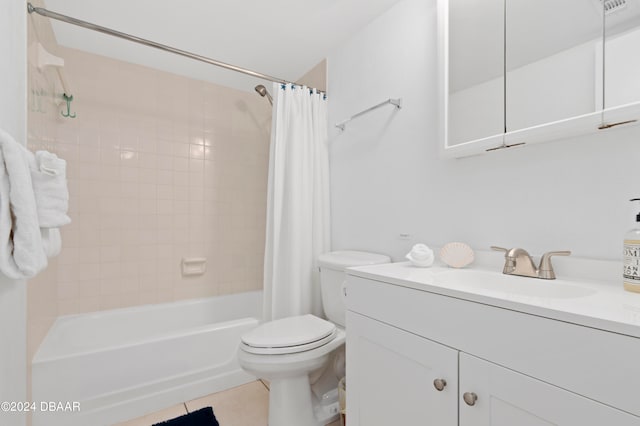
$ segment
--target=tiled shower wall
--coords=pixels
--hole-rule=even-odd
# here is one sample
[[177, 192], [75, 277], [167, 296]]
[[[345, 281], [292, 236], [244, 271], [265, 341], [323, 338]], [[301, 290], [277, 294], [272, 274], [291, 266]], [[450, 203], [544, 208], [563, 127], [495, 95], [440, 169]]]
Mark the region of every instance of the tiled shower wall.
[[[55, 105], [50, 98], [56, 76], [51, 70], [38, 70], [30, 59], [28, 146], [31, 150], [46, 149], [67, 160], [72, 224], [62, 228], [63, 250], [46, 271], [29, 282], [29, 358], [33, 354], [55, 318], [61, 315], [255, 290], [262, 288], [262, 268], [264, 245], [266, 194], [271, 108], [265, 99], [252, 92], [244, 92], [54, 45], [49, 29], [34, 28], [37, 22], [30, 18], [30, 43], [41, 41], [45, 47], [65, 60], [64, 72], [73, 90], [72, 112], [77, 115], [75, 119], [61, 117], [65, 105]], [[184, 277], [180, 274], [182, 257], [207, 257], [207, 271], [202, 277]]]

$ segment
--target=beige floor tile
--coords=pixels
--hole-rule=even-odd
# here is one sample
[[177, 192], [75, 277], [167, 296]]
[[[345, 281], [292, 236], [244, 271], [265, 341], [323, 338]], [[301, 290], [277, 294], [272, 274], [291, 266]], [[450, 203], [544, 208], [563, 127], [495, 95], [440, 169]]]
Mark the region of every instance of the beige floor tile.
[[221, 425], [228, 426], [267, 426], [268, 414], [268, 391], [264, 385], [259, 381], [255, 381], [241, 386], [195, 400], [186, 403], [187, 409], [191, 412], [204, 407], [212, 406], [217, 419]]
[[[115, 426], [150, 426], [155, 423], [171, 419], [190, 412], [209, 406], [213, 407], [216, 416], [221, 425], [226, 426], [267, 426], [268, 416], [268, 402], [269, 394], [265, 384], [260, 381], [257, 381], [191, 401], [186, 403], [187, 411], [183, 403], [155, 413], [144, 416], [127, 422], [121, 423]], [[326, 426], [342, 426], [339, 420]]]
[[171, 419], [183, 415], [187, 414], [184, 404], [179, 404], [169, 408], [135, 419], [122, 423], [115, 426], [150, 426], [157, 423]]

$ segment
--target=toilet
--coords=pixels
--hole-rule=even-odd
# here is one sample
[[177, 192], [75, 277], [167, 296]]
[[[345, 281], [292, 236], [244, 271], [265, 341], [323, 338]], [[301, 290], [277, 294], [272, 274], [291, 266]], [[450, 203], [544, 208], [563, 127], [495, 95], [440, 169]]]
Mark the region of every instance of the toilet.
[[384, 255], [355, 251], [336, 251], [320, 255], [318, 259], [323, 307], [327, 320], [311, 315], [294, 316], [264, 323], [242, 336], [238, 354], [238, 362], [245, 371], [270, 382], [269, 407], [269, 426], [323, 426], [338, 418], [338, 403], [337, 382], [344, 374], [345, 315], [345, 268], [349, 267], [370, 265], [390, 262], [390, 258]]

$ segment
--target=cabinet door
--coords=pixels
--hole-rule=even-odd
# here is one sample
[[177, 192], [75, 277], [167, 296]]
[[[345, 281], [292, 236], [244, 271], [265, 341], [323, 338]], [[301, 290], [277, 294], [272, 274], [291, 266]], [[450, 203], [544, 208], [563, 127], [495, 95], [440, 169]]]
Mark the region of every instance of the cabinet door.
[[[458, 424], [458, 405], [457, 401], [458, 387], [458, 351], [361, 315], [347, 311], [347, 426], [388, 426], [392, 425], [413, 426], [454, 426]], [[446, 381], [446, 385], [439, 391], [433, 383], [438, 379]]]
[[597, 47], [601, 46], [603, 30], [603, 2], [578, 0], [508, 0], [506, 6], [506, 130], [510, 132], [593, 113], [600, 109], [594, 98], [595, 73], [594, 56]]
[[604, 70], [596, 69], [603, 79], [597, 87], [596, 96], [600, 96], [605, 111], [603, 119], [605, 123], [610, 125], [623, 121], [636, 120], [640, 119], [640, 50], [638, 46], [640, 42], [640, 6], [637, 2], [621, 1], [605, 1], [605, 38], [604, 49], [601, 53], [604, 57]]
[[[551, 425], [566, 426], [597, 426], [610, 425], [623, 426], [640, 425], [640, 418], [543, 382], [488, 362], [464, 353], [460, 353], [460, 426], [547, 426]], [[473, 404], [472, 392], [477, 398]]]
[[447, 41], [447, 82], [446, 86], [447, 106], [447, 124], [446, 147], [451, 147], [475, 140], [489, 140], [496, 144], [501, 141], [505, 129], [504, 114], [504, 16], [505, 0], [487, 0], [479, 1], [457, 0], [440, 1], [438, 8], [447, 13], [446, 28], [441, 29], [442, 35]]

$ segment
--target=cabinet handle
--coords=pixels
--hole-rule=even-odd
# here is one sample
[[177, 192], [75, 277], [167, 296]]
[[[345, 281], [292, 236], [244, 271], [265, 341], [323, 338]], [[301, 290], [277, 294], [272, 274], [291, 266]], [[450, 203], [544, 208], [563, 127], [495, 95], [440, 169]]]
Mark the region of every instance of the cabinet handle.
[[464, 402], [468, 405], [470, 406], [474, 406], [478, 398], [476, 394], [472, 392], [465, 392], [463, 395]]
[[435, 379], [433, 383], [434, 387], [439, 391], [443, 391], [447, 384], [446, 380], [442, 379]]

